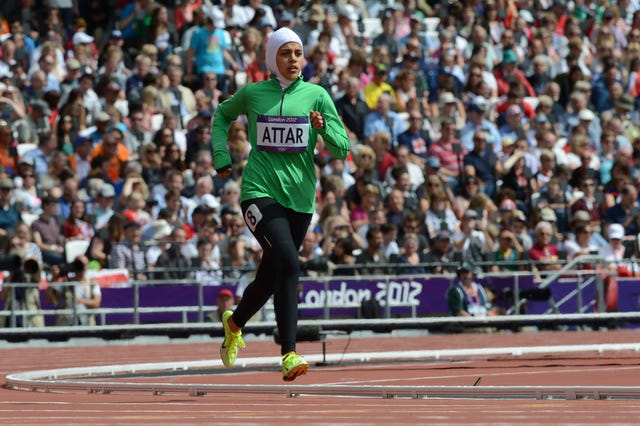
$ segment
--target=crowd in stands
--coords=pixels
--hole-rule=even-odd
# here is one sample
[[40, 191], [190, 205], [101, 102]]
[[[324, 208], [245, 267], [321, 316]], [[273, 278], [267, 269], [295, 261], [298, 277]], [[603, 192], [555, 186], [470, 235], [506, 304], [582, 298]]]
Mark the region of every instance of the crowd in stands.
[[243, 168], [250, 153], [246, 122], [239, 118], [229, 131], [228, 142], [233, 161], [233, 177], [222, 181], [212, 167], [211, 120], [218, 104], [245, 84], [270, 78], [264, 60], [266, 41], [273, 30], [285, 25], [300, 34], [308, 61], [301, 77], [324, 87], [334, 99], [353, 146], [346, 162], [329, 157], [320, 138], [317, 144], [317, 211], [299, 255], [306, 274], [323, 270], [346, 276], [388, 272], [384, 264], [401, 264], [403, 273], [454, 273], [457, 261], [475, 262], [484, 271], [524, 270], [533, 261], [540, 269], [560, 267], [555, 261], [597, 251], [617, 262], [629, 255], [630, 246], [624, 242], [640, 233], [638, 189], [640, 182], [640, 3], [636, 1], [495, 0], [491, 1], [255, 0], [86, 0], [4, 0], [0, 8], [0, 227], [4, 253], [36, 258], [45, 267], [65, 263], [65, 245], [77, 239], [91, 242], [86, 253], [89, 268], [128, 268], [136, 279], [185, 279], [185, 269], [197, 268], [198, 280], [236, 279], [258, 262], [260, 248], [246, 227], [238, 204]]

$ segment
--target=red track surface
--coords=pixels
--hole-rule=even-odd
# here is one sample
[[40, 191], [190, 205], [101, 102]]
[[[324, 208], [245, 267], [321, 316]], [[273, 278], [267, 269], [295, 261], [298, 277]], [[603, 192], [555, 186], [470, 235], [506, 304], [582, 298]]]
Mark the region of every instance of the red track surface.
[[[156, 396], [140, 392], [104, 394], [26, 392], [0, 389], [0, 424], [23, 425], [105, 425], [272, 424], [341, 424], [360, 425], [383, 424], [493, 424], [638, 424], [640, 417], [640, 402], [636, 400], [491, 400], [397, 399], [315, 396], [288, 398], [284, 395], [238, 394], [211, 394], [201, 397], [176, 394]], [[451, 360], [316, 367], [312, 365], [308, 375], [297, 379], [294, 385], [317, 384], [440, 386], [472, 385], [481, 377], [481, 386], [639, 386], [640, 354], [632, 352], [604, 352], [549, 355], [537, 357], [493, 357]], [[217, 356], [219, 341], [208, 343], [172, 343], [160, 345], [124, 345], [120, 342], [111, 342], [102, 346], [28, 348], [2, 348], [2, 375], [24, 371], [71, 367], [141, 363], [207, 360]], [[632, 343], [640, 340], [636, 331], [434, 335], [420, 337], [382, 337], [352, 339], [347, 353], [387, 351], [613, 343]], [[126, 378], [129, 382], [264, 384], [283, 385], [278, 370], [268, 369], [261, 371], [237, 371], [232, 374], [186, 375], [146, 378]], [[250, 335], [240, 357], [277, 356], [278, 348], [273, 342], [251, 341]], [[327, 353], [342, 353], [347, 340], [328, 338]], [[298, 349], [303, 354], [319, 354], [321, 349], [320, 343], [302, 343]]]

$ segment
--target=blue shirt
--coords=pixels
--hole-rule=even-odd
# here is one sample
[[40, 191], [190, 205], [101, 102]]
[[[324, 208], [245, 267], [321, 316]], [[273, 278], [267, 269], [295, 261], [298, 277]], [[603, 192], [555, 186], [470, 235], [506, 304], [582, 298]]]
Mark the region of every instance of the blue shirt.
[[34, 148], [36, 149], [30, 150], [23, 154], [23, 158], [30, 158], [34, 160], [35, 171], [37, 175], [43, 175], [47, 174], [48, 170], [48, 159], [43, 153], [40, 148]]
[[374, 111], [366, 115], [364, 131], [364, 136], [368, 137], [379, 131], [383, 131], [389, 133], [391, 136], [392, 143], [395, 147], [397, 143], [397, 138], [404, 129], [404, 121], [395, 111], [389, 111], [386, 117], [383, 117], [378, 111]]
[[200, 74], [208, 72], [212, 72], [218, 74], [223, 74], [225, 71], [223, 51], [228, 48], [226, 41], [225, 35], [223, 30], [217, 28], [210, 32], [205, 26], [195, 31], [191, 39], [190, 48], [195, 50], [195, 56], [196, 72]]

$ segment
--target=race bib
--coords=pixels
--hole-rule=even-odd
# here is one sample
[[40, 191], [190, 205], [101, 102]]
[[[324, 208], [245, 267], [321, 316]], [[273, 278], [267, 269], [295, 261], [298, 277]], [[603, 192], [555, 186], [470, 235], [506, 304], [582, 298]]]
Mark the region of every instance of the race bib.
[[256, 122], [257, 130], [257, 148], [261, 150], [274, 152], [297, 153], [303, 152], [307, 149], [309, 138], [309, 117], [305, 116], [275, 116], [259, 115]]

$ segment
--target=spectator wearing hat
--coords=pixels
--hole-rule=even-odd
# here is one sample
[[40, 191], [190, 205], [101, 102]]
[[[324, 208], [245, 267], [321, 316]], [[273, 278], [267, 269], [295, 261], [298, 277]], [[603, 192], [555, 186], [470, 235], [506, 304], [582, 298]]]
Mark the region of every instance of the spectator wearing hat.
[[467, 121], [460, 131], [460, 142], [467, 151], [472, 151], [474, 148], [473, 138], [475, 133], [480, 130], [484, 132], [485, 139], [494, 153], [499, 154], [501, 146], [501, 135], [496, 125], [487, 118], [488, 106], [487, 102], [478, 99], [469, 105], [467, 113]]
[[499, 66], [493, 72], [498, 85], [498, 92], [499, 96], [506, 95], [510, 89], [510, 81], [519, 81], [525, 89], [527, 96], [536, 96], [536, 93], [534, 89], [531, 85], [522, 71], [518, 69], [518, 65], [519, 59], [516, 53], [512, 50], [505, 50], [503, 53], [503, 59]]
[[381, 95], [385, 94], [390, 97], [390, 102], [395, 104], [396, 95], [394, 89], [388, 82], [388, 65], [381, 63], [375, 66], [373, 77], [372, 81], [364, 87], [364, 99], [370, 109], [377, 109], [378, 101]]
[[111, 251], [109, 258], [109, 267], [127, 269], [134, 280], [147, 280], [145, 253], [141, 245], [142, 230], [139, 223], [133, 222], [126, 222], [124, 226], [124, 240], [113, 245]]
[[453, 93], [449, 91], [445, 91], [439, 94], [437, 115], [440, 121], [440, 122], [446, 118], [454, 120], [456, 130], [460, 130], [466, 122], [466, 112], [462, 103], [459, 99], [457, 99]]
[[624, 226], [619, 223], [610, 223], [607, 230], [608, 243], [599, 249], [599, 255], [603, 257], [608, 263], [608, 269], [616, 273], [621, 276], [632, 276], [635, 265], [625, 260], [632, 257], [633, 253], [633, 247], [624, 245], [625, 231]]
[[216, 296], [216, 311], [215, 315], [216, 321], [221, 322], [222, 320], [222, 315], [225, 311], [232, 310], [236, 303], [236, 297], [230, 289], [226, 288], [221, 288], [218, 292]]
[[[129, 105], [127, 100], [123, 98], [123, 85], [126, 80], [120, 79], [116, 77], [108, 77], [105, 85], [100, 84], [102, 91], [102, 95], [100, 99], [102, 111], [105, 111], [113, 116], [112, 108], [118, 111], [121, 117], [127, 117], [129, 113]], [[113, 125], [118, 123], [122, 120], [112, 117]], [[104, 76], [100, 81], [100, 83], [104, 82]]]
[[116, 194], [114, 187], [110, 183], [102, 182], [100, 187], [95, 194], [88, 194], [93, 197], [93, 201], [89, 204], [88, 213], [95, 228], [98, 232], [105, 227], [115, 212], [113, 206]]
[[456, 268], [452, 261], [454, 257], [454, 250], [451, 241], [451, 232], [444, 230], [440, 230], [434, 235], [429, 251], [425, 254], [424, 259], [427, 273], [436, 274], [441, 274], [454, 272]]
[[464, 262], [457, 270], [457, 280], [448, 289], [446, 293], [446, 297], [451, 316], [470, 317], [485, 317], [491, 314], [491, 305], [488, 294], [482, 285], [474, 281], [474, 266], [468, 262]]

